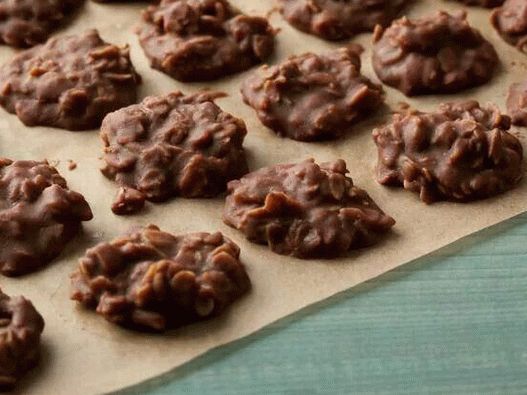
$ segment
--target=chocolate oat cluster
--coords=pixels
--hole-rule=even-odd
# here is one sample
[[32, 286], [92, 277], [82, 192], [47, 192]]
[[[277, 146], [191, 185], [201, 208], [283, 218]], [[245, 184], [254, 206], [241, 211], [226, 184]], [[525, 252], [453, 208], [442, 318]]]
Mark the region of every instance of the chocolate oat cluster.
[[31, 302], [23, 297], [9, 297], [0, 290], [0, 391], [10, 390], [25, 373], [36, 365], [39, 359], [40, 343], [41, 334], [44, 328], [44, 320], [34, 307]]
[[156, 202], [179, 196], [192, 198], [199, 197], [213, 197], [225, 190], [227, 182], [248, 172], [245, 154], [242, 144], [247, 131], [244, 122], [221, 110], [213, 101], [219, 94], [207, 92], [184, 96], [180, 91], [163, 96], [147, 97], [142, 103], [125, 108], [111, 114], [105, 118], [101, 130], [101, 138], [104, 143], [104, 155], [105, 167], [101, 170], [105, 176], [115, 181], [123, 187], [119, 193], [112, 208], [116, 214], [128, 214], [139, 210], [143, 207], [145, 199]]
[[137, 31], [141, 45], [152, 66], [180, 81], [201, 81], [215, 79], [242, 71], [262, 62], [270, 56], [274, 49], [274, 31], [265, 18], [243, 15], [226, 0], [161, 0], [160, 4], [149, 6], [143, 13], [143, 22]]
[[408, 190], [418, 193], [422, 202], [431, 203], [439, 200], [466, 201], [490, 197], [512, 188], [522, 179], [523, 148], [519, 140], [509, 132], [510, 118], [500, 114], [500, 110], [493, 106], [482, 107], [474, 101], [455, 103], [441, 104], [437, 112], [425, 113], [412, 111], [405, 114], [395, 114], [391, 123], [374, 131], [373, 136], [379, 152], [377, 178], [380, 183], [386, 185], [401, 186]]
[[506, 0], [503, 5], [503, 6], [493, 11], [491, 18], [491, 22], [502, 37], [509, 43], [517, 48], [522, 52], [527, 53], [527, 2], [524, 0]]
[[261, 122], [279, 135], [302, 141], [310, 141], [334, 139], [351, 132], [355, 123], [380, 107], [384, 101], [383, 90], [360, 73], [361, 66], [360, 55], [362, 48], [358, 45], [352, 44], [347, 47], [319, 55], [310, 53], [290, 57], [279, 65], [263, 67], [243, 82], [242, 91], [244, 102], [254, 108]]
[[490, 80], [498, 63], [498, 56], [492, 45], [475, 29], [468, 24], [465, 11], [450, 15], [442, 10], [431, 15], [414, 20], [404, 17], [393, 22], [391, 26], [385, 29], [378, 27], [374, 33], [373, 64], [376, 74], [386, 84], [399, 90], [408, 96], [424, 94], [452, 93], [483, 84]]
[[383, 234], [390, 230], [396, 222], [381, 210], [365, 191], [355, 186], [351, 178], [346, 176], [347, 171], [345, 161], [339, 160], [319, 165], [312, 159], [295, 164], [284, 164], [260, 169], [229, 183], [224, 214], [224, 222], [242, 232], [251, 241], [269, 246], [274, 252], [306, 259], [313, 258], [328, 258], [342, 255], [351, 249], [372, 245]]
[[493, 8], [502, 5], [505, 0], [454, 0], [470, 6], [477, 6], [489, 8]]
[[52, 32], [71, 14], [82, 5], [84, 0], [4, 0], [0, 2], [0, 42], [15, 47], [30, 47], [45, 41]]
[[387, 26], [403, 9], [409, 0], [332, 0], [280, 0], [280, 10], [286, 20], [294, 27], [304, 32], [316, 35], [328, 40], [340, 40], [348, 38], [365, 31], [373, 31], [376, 25]]
[[59, 255], [66, 245], [80, 230], [82, 222], [92, 219], [92, 211], [82, 195], [68, 189], [65, 179], [51, 166], [46, 162], [26, 161], [13, 161], [0, 157], [0, 247], [0, 273], [9, 276], [18, 276], [38, 269]]
[[161, 331], [194, 321], [201, 320], [218, 314], [250, 288], [250, 282], [243, 265], [239, 259], [240, 251], [237, 245], [219, 233], [194, 233], [177, 236], [161, 231], [155, 226], [151, 225], [106, 243], [102, 243], [88, 250], [80, 261], [78, 270], [72, 274], [72, 289], [71, 298], [89, 308], [93, 308], [107, 320], [117, 324], [135, 329]]
[[96, 30], [89, 30], [83, 34], [50, 39], [46, 44], [21, 52], [0, 69], [0, 105], [9, 112], [17, 115], [23, 123], [29, 126], [49, 126], [73, 130], [83, 130], [97, 128], [106, 114], [136, 102], [137, 96], [137, 86], [141, 81], [130, 60], [128, 47], [122, 48], [102, 40]]
[[527, 126], [527, 80], [525, 81], [511, 84], [509, 88], [507, 99], [507, 110], [511, 118], [514, 125], [521, 126]]

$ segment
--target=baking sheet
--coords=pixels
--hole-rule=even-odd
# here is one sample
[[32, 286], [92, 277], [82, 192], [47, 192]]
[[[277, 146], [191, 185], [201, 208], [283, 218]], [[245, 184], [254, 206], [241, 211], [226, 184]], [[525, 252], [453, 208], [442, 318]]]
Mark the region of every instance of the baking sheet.
[[[159, 94], [178, 89], [192, 93], [205, 86], [227, 92], [229, 96], [217, 102], [222, 108], [246, 121], [249, 132], [245, 143], [251, 169], [282, 162], [298, 161], [310, 157], [322, 161], [344, 158], [356, 184], [366, 189], [385, 211], [396, 219], [397, 223], [391, 235], [375, 248], [354, 252], [345, 258], [329, 261], [303, 261], [274, 254], [266, 248], [246, 242], [241, 234], [221, 222], [222, 198], [207, 200], [176, 199], [166, 204], [151, 205], [142, 214], [130, 217], [118, 217], [111, 213], [110, 206], [117, 187], [99, 173], [101, 146], [96, 132], [71, 132], [44, 127], [26, 128], [13, 116], [0, 111], [0, 154], [15, 159], [48, 159], [56, 162], [72, 189], [82, 192], [93, 209], [95, 219], [85, 225], [84, 233], [53, 263], [40, 272], [17, 279], [0, 278], [0, 286], [10, 295], [24, 294], [33, 301], [46, 320], [41, 364], [17, 387], [18, 393], [48, 394], [89, 394], [107, 392], [135, 384], [166, 372], [213, 348], [250, 334], [266, 325], [313, 303], [372, 278], [476, 231], [509, 218], [527, 210], [527, 183], [523, 181], [517, 189], [498, 197], [470, 204], [437, 203], [429, 207], [419, 201], [416, 195], [399, 189], [388, 189], [377, 184], [373, 178], [376, 155], [370, 132], [373, 127], [388, 119], [388, 111], [357, 125], [355, 133], [337, 141], [326, 143], [303, 143], [277, 137], [261, 125], [250, 108], [242, 104], [238, 89], [246, 73], [214, 83], [202, 84], [181, 84], [149, 67], [132, 31], [145, 4], [124, 4], [100, 5], [89, 1], [65, 32], [79, 32], [96, 26], [107, 41], [131, 45], [134, 64], [144, 79], [140, 95]], [[77, 307], [69, 298], [69, 275], [86, 248], [100, 241], [113, 238], [133, 225], [153, 223], [172, 233], [220, 230], [238, 243], [253, 283], [252, 291], [220, 318], [182, 328], [164, 335], [153, 335], [131, 332], [108, 323], [95, 313]], [[407, 99], [397, 91], [386, 87], [388, 105], [394, 109], [402, 100], [419, 109], [433, 110], [440, 101], [468, 98], [496, 102], [503, 110], [507, 86], [512, 82], [521, 80], [525, 72], [525, 57], [502, 41], [488, 23], [489, 10], [470, 8], [469, 18], [495, 46], [503, 61], [495, 77], [488, 85], [456, 95]], [[283, 22], [275, 12], [270, 19], [281, 31], [277, 38], [277, 52], [271, 62], [275, 63], [294, 53], [308, 51], [321, 52], [337, 46], [296, 31]], [[451, 10], [463, 8], [456, 3], [433, 0], [421, 0], [409, 10], [409, 15], [420, 15], [438, 8]], [[268, 0], [232, 0], [243, 12], [264, 15], [273, 9], [274, 3]], [[370, 64], [370, 34], [363, 34], [354, 39], [366, 47], [363, 57], [363, 73], [376, 80]], [[0, 62], [6, 62], [15, 51], [3, 46], [0, 50]], [[69, 158], [79, 164], [75, 171], [67, 170]]]

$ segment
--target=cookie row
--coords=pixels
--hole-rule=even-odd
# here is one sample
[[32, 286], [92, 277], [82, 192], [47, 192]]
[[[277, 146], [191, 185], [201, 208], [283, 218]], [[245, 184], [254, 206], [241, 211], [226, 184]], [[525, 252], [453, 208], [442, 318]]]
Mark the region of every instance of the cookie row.
[[[243, 176], [247, 168], [241, 144], [244, 134], [243, 123], [222, 111], [213, 103], [209, 93], [189, 96], [174, 93], [163, 97], [151, 97], [133, 111], [126, 109], [116, 119], [121, 127], [111, 126], [121, 134], [113, 137], [114, 147], [108, 150], [104, 172], [112, 175], [121, 184], [124, 191], [118, 195], [117, 210], [128, 213], [140, 207], [137, 202], [165, 200], [181, 194], [188, 197], [214, 196], [222, 191], [229, 181], [224, 217], [226, 223], [243, 231], [249, 240], [269, 245], [275, 252], [307, 258], [341, 255], [360, 243], [352, 237], [358, 235], [359, 240], [368, 239], [369, 230], [363, 235], [355, 229], [357, 219], [376, 218], [382, 223], [393, 225], [367, 196], [353, 185], [343, 161], [320, 165], [310, 161], [261, 169]], [[514, 187], [522, 177], [523, 149], [518, 139], [508, 131], [510, 119], [494, 107], [480, 107], [477, 101], [442, 105], [435, 113], [408, 112], [394, 115], [392, 122], [373, 131], [373, 137], [379, 151], [377, 180], [384, 185], [398, 185], [418, 193], [423, 201], [429, 203], [439, 200], [466, 201], [492, 196]], [[91, 209], [81, 195], [68, 189], [66, 182], [53, 167], [45, 162], [3, 160], [0, 164], [0, 186], [3, 210], [0, 225], [2, 229], [1, 272], [7, 275], [20, 275], [37, 269], [54, 258], [79, 229], [81, 222], [92, 219]], [[189, 113], [196, 115], [201, 122], [181, 131], [179, 125], [189, 126]], [[339, 237], [324, 236], [325, 228]], [[161, 104], [162, 114], [151, 106]], [[167, 124], [177, 113], [178, 121]], [[230, 168], [234, 170], [223, 175], [219, 172]], [[378, 222], [372, 229], [383, 228]], [[343, 233], [349, 241], [342, 241]]]
[[[121, 48], [103, 41], [94, 29], [81, 35], [50, 39], [46, 44], [24, 51], [0, 69], [0, 104], [8, 111], [15, 114], [28, 126], [43, 125], [75, 130], [99, 128], [104, 115], [137, 102], [137, 87], [141, 80], [130, 59], [128, 46]], [[383, 89], [361, 74], [360, 47], [351, 43], [346, 49], [321, 55], [310, 53], [291, 57], [278, 65], [262, 67], [246, 79], [241, 89], [244, 101], [255, 109], [262, 123], [280, 135], [303, 141], [331, 139], [349, 132], [356, 120], [381, 107], [384, 100]], [[440, 12], [416, 20], [398, 19], [387, 29], [379, 27], [374, 32], [372, 61], [376, 73], [383, 82], [409, 95], [437, 93], [452, 93], [487, 82], [492, 76], [499, 61], [493, 46], [468, 24], [465, 13], [451, 14]], [[273, 32], [268, 25], [263, 36], [247, 27], [236, 27], [244, 32], [236, 36], [240, 41], [235, 43], [225, 29], [218, 38], [199, 29], [195, 32], [187, 23], [182, 25], [193, 32], [191, 38], [179, 30], [152, 47], [169, 57], [152, 61], [170, 74], [184, 80], [194, 79], [213, 78], [247, 68], [265, 59], [273, 49]], [[514, 123], [524, 125], [527, 121], [527, 91], [523, 82], [511, 86], [507, 103]], [[191, 12], [186, 0], [166, 2], [173, 7], [163, 12], [158, 23], [176, 28], [171, 17], [186, 15]], [[214, 10], [227, 21], [230, 30], [233, 24], [249, 24], [240, 13], [227, 17], [229, 11], [216, 5]], [[210, 1], [199, 1], [201, 17], [212, 24], [206, 6]], [[251, 55], [260, 46], [270, 49], [259, 60]], [[167, 46], [190, 52], [178, 55], [171, 52]], [[194, 49], [187, 48], [190, 42]]]

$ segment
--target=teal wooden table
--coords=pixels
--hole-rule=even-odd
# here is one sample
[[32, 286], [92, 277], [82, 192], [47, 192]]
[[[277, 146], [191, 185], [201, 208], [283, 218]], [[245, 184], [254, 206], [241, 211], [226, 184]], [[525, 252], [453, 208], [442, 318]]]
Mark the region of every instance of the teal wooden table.
[[433, 254], [280, 321], [250, 337], [215, 350], [162, 377], [119, 393], [156, 395], [167, 394], [270, 394], [431, 393], [465, 394], [470, 393], [527, 394], [527, 214], [471, 236]]

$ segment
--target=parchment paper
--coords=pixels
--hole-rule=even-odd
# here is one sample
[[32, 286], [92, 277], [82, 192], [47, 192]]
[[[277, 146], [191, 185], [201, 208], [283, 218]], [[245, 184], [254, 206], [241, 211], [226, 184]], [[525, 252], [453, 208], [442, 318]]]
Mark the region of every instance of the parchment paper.
[[[372, 128], [388, 118], [388, 111], [358, 125], [354, 134], [330, 143], [302, 143], [277, 137], [261, 125], [250, 108], [242, 104], [239, 92], [240, 83], [247, 73], [210, 84], [181, 84], [149, 67], [132, 31], [145, 4], [125, 4], [101, 5], [88, 1], [85, 8], [65, 30], [70, 33], [96, 27], [106, 41], [131, 44], [133, 61], [145, 80], [140, 95], [165, 93], [175, 89], [191, 92], [205, 86], [225, 91], [230, 96], [217, 102], [223, 108], [246, 121], [249, 132], [246, 143], [251, 169], [282, 162], [296, 161], [311, 157], [321, 161], [342, 158], [346, 160], [356, 184], [366, 189], [385, 211], [397, 220], [393, 234], [375, 248], [355, 252], [346, 258], [330, 261], [303, 261], [274, 254], [265, 247], [248, 243], [241, 234], [223, 224], [221, 218], [223, 199], [201, 200], [176, 199], [168, 203], [151, 206], [140, 216], [118, 217], [111, 214], [110, 205], [117, 187], [99, 173], [101, 148], [97, 132], [70, 132], [56, 129], [24, 127], [15, 116], [0, 111], [0, 154], [15, 159], [48, 159], [59, 162], [58, 166], [71, 188], [84, 194], [94, 211], [95, 219], [86, 224], [84, 233], [55, 262], [39, 272], [19, 279], [0, 278], [0, 284], [6, 293], [13, 295], [23, 294], [32, 300], [45, 319], [42, 359], [39, 368], [30, 373], [17, 389], [18, 393], [51, 394], [94, 394], [119, 389], [166, 372], [215, 347], [245, 336], [282, 317], [426, 254], [471, 233], [509, 218], [527, 210], [527, 185], [524, 181], [517, 189], [492, 199], [469, 204], [440, 203], [428, 206], [420, 202], [415, 194], [378, 185], [372, 176], [377, 154], [370, 133]], [[69, 275], [86, 248], [100, 241], [112, 238], [137, 224], [153, 223], [170, 232], [205, 231], [220, 230], [241, 245], [243, 258], [253, 283], [252, 292], [229, 310], [225, 316], [203, 323], [182, 328], [165, 335], [148, 335], [124, 330], [107, 322], [95, 313], [78, 308], [69, 298]], [[482, 102], [495, 101], [503, 110], [506, 89], [511, 82], [521, 80], [525, 74], [524, 55], [504, 43], [489, 25], [487, 9], [470, 8], [469, 18], [495, 46], [502, 59], [501, 68], [491, 83], [457, 96], [432, 96], [409, 100], [393, 89], [387, 88], [387, 104], [393, 108], [403, 99], [417, 109], [433, 110], [439, 102], [459, 98], [475, 98]], [[319, 52], [338, 46], [298, 32], [290, 27], [275, 12], [270, 21], [282, 31], [277, 37], [278, 52], [271, 62], [277, 62], [288, 55], [309, 50]], [[246, 13], [265, 15], [275, 5], [269, 0], [231, 0]], [[409, 15], [420, 15], [438, 8], [454, 10], [461, 8], [457, 3], [423, 0], [410, 9]], [[376, 80], [370, 64], [370, 33], [354, 39], [364, 45], [363, 70], [366, 75]], [[0, 50], [0, 62], [6, 62], [15, 51], [3, 46]], [[75, 171], [67, 171], [67, 159], [72, 159], [79, 165]]]

